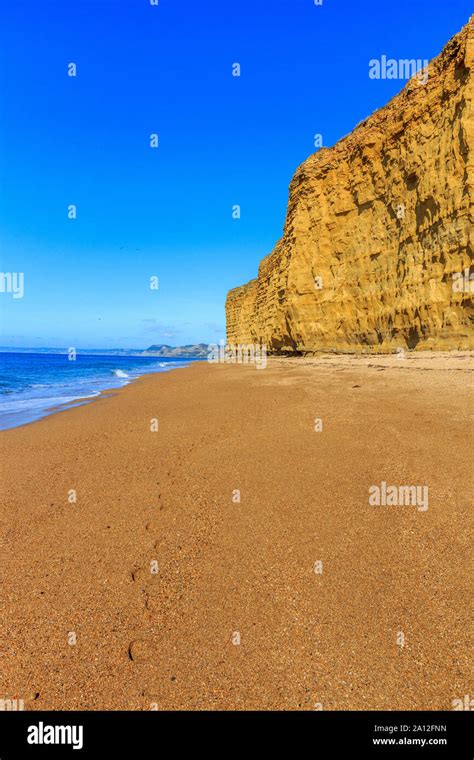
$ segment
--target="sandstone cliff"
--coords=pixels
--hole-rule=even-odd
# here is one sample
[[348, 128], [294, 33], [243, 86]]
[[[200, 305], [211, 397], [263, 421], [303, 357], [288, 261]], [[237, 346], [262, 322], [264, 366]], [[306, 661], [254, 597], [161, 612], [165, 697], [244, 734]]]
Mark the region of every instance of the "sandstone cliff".
[[289, 200], [283, 236], [271, 254], [260, 263], [258, 278], [229, 292], [226, 303], [227, 339], [229, 343], [264, 342], [272, 352], [311, 352], [319, 350], [393, 350], [397, 348], [462, 349], [474, 347], [472, 295], [469, 282], [460, 277], [471, 265], [473, 250], [474, 206], [474, 15], [466, 27], [448, 43], [440, 55], [430, 63], [426, 84], [413, 77], [402, 92], [329, 150], [324, 148], [309, 157], [297, 170], [289, 187]]

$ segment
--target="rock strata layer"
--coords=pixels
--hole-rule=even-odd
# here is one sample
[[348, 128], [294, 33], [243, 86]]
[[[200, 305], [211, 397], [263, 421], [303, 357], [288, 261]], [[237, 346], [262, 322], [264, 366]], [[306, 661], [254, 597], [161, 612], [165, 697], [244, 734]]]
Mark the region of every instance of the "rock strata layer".
[[272, 353], [310, 353], [321, 350], [363, 350], [390, 351], [400, 347], [412, 349], [461, 349], [474, 348], [472, 280], [468, 279], [472, 268], [474, 216], [474, 15], [464, 29], [447, 43], [441, 54], [428, 65], [428, 77], [413, 77], [397, 96], [330, 149], [324, 147], [299, 166], [290, 184], [288, 208], [283, 235], [271, 253], [261, 262], [257, 278], [228, 292], [226, 304], [227, 339], [229, 343], [265, 343]]

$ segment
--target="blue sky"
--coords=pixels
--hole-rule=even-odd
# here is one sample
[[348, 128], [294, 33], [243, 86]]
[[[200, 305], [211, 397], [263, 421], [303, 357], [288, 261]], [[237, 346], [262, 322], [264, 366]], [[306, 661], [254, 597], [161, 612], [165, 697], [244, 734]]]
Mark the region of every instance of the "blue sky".
[[[0, 36], [1, 113], [0, 118], [0, 214], [1, 272], [25, 272], [25, 295], [20, 300], [1, 292], [2, 332], [0, 343], [6, 346], [145, 347], [153, 343], [215, 342], [224, 337], [226, 291], [256, 276], [260, 259], [271, 251], [283, 228], [289, 182], [296, 167], [314, 150], [313, 134], [322, 133], [324, 145], [330, 146], [400, 90], [404, 82], [368, 78], [369, 60], [381, 57], [431, 59], [468, 20], [473, 6], [463, 0], [399, 0], [390, 4], [379, 0], [325, 0], [317, 7], [312, 0], [160, 0], [157, 8], [147, 0], [16, 0], [3, 9]], [[77, 220], [68, 220], [68, 205], [77, 205]], [[241, 205], [241, 219], [232, 219], [232, 205]], [[151, 133], [159, 134], [159, 148], [150, 148]], [[151, 276], [159, 277], [159, 291], [149, 289]], [[67, 77], [70, 62], [77, 64], [77, 77]], [[241, 77], [232, 77], [232, 64], [241, 64]]]

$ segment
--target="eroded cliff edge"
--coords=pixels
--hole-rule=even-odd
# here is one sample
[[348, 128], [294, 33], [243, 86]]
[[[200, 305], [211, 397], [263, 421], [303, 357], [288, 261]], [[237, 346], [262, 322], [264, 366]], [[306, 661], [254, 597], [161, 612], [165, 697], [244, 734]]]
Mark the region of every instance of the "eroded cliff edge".
[[426, 85], [415, 78], [409, 81], [403, 91], [330, 149], [324, 148], [309, 157], [297, 170], [290, 185], [288, 206], [283, 235], [272, 252], [261, 262], [257, 278], [228, 292], [226, 304], [227, 342], [232, 343], [265, 343], [272, 352], [312, 352], [320, 350], [393, 350], [397, 348], [456, 349], [474, 348], [473, 299], [469, 284], [458, 277], [472, 266], [474, 217], [474, 72], [474, 17], [445, 47], [440, 55], [430, 63]]

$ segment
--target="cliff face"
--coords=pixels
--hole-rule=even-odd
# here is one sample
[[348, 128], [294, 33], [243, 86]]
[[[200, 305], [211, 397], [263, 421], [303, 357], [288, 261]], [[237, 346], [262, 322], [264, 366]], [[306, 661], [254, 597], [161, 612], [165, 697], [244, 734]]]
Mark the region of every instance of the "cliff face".
[[290, 185], [284, 234], [271, 254], [260, 263], [258, 278], [229, 292], [226, 303], [227, 337], [229, 343], [265, 342], [271, 352], [310, 352], [320, 350], [392, 350], [398, 347], [439, 349], [474, 348], [473, 321], [473, 295], [464, 276], [472, 263], [474, 218], [474, 16], [466, 27], [448, 43], [440, 55], [429, 64], [428, 80], [411, 79], [401, 93], [334, 146], [311, 155], [297, 170]]

